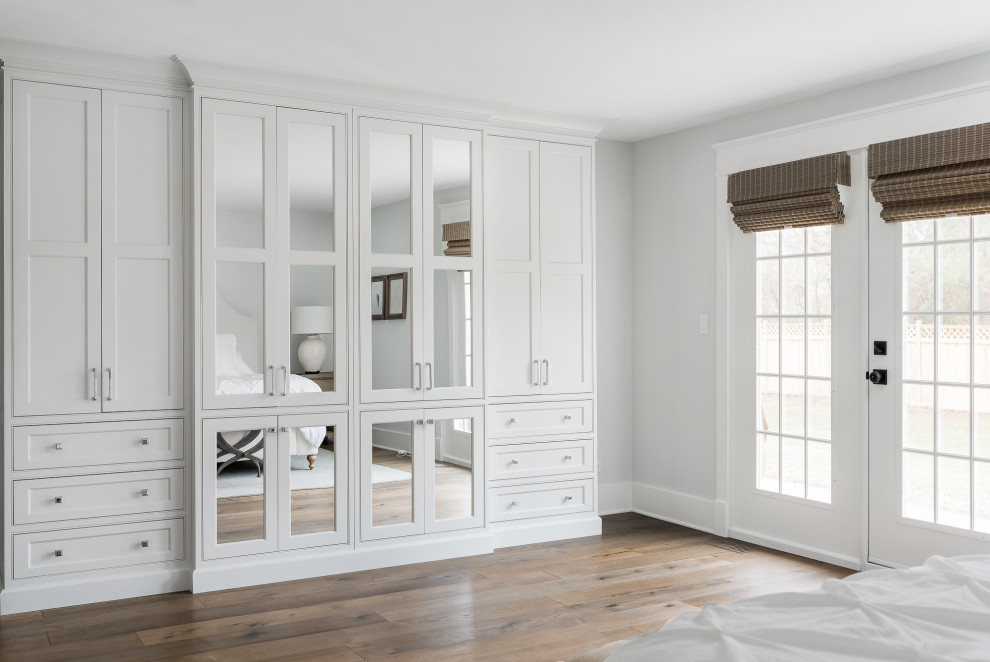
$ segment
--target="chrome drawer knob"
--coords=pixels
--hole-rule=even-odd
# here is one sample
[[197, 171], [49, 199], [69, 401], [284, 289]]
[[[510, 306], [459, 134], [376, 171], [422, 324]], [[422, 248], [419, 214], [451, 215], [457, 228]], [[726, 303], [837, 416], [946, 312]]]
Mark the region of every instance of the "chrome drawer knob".
[[57, 557], [62, 557], [63, 555], [63, 550], [59, 549], [56, 549], [54, 552], [54, 556]]
[[517, 501], [513, 501], [510, 503], [510, 507], [515, 507], [519, 506], [519, 502]]
[[149, 489], [145, 488], [146, 489], [141, 489], [140, 494], [140, 496], [144, 497], [149, 496]]
[[519, 463], [517, 459], [512, 459], [510, 462], [511, 465], [515, 465]]
[[514, 424], [518, 423], [518, 422], [517, 418], [513, 418], [515, 417], [509, 419], [508, 424]]
[[150, 546], [148, 540], [142, 540], [140, 543], [140, 547], [143, 548], [147, 548]]
[[140, 439], [141, 445], [146, 446], [150, 444], [150, 439], [147, 437], [145, 437]]
[[571, 460], [573, 459], [572, 455], [568, 455], [565, 455], [564, 460], [567, 461]]
[[569, 415], [564, 415], [564, 420], [567, 421], [572, 420], [572, 415], [567, 414]]
[[53, 499], [56, 504], [60, 504], [63, 503], [63, 499], [61, 496], [57, 496]]
[[573, 500], [573, 496], [569, 495], [568, 495], [564, 497], [564, 500], [565, 502]]
[[55, 443], [54, 447], [56, 451], [57, 450], [63, 450], [63, 443], [59, 442], [61, 443]]
[[285, 426], [280, 427], [280, 429], [281, 432], [285, 433], [289, 431], [289, 428]]

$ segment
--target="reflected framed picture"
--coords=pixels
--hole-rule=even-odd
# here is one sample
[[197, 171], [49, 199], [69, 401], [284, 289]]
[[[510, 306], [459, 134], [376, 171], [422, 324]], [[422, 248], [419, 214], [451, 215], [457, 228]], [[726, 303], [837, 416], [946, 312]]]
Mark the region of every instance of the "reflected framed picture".
[[405, 319], [407, 315], [407, 294], [408, 272], [402, 272], [385, 276], [386, 282], [385, 315], [385, 319]]
[[371, 320], [385, 320], [387, 290], [385, 284], [386, 276], [373, 276], [371, 280]]

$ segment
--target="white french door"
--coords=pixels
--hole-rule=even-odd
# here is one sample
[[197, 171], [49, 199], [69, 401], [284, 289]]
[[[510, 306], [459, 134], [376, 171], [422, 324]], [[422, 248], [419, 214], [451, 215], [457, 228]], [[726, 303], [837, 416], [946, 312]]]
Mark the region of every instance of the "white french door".
[[886, 224], [879, 216], [880, 206], [871, 201], [869, 212], [870, 252], [870, 340], [886, 342], [886, 355], [875, 353], [871, 344], [870, 368], [878, 382], [886, 369], [886, 383], [870, 386], [869, 561], [897, 567], [921, 563], [930, 555], [990, 553], [990, 216], [959, 217]]

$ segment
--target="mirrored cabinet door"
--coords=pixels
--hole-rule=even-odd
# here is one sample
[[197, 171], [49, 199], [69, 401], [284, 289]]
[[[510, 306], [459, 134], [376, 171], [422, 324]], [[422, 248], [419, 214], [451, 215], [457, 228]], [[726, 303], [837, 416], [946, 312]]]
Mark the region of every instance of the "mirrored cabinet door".
[[277, 550], [277, 482], [279, 455], [277, 449], [278, 438], [275, 417], [241, 417], [232, 419], [204, 421], [202, 461], [203, 481], [203, 512], [204, 558], [209, 559], [268, 552]]
[[277, 250], [275, 214], [275, 108], [260, 105], [203, 99], [203, 175], [202, 198], [203, 220], [203, 299], [204, 321], [203, 351], [204, 403], [205, 407], [246, 407], [270, 404], [275, 390], [275, 358], [273, 350], [275, 327], [273, 278]]
[[361, 456], [359, 476], [361, 487], [361, 539], [366, 541], [421, 533], [425, 532], [424, 519], [423, 442], [425, 424], [421, 410], [401, 410], [395, 411], [364, 412], [361, 416]]
[[277, 313], [279, 332], [279, 349], [276, 364], [276, 396], [283, 404], [328, 404], [345, 402], [347, 381], [346, 327], [346, 128], [344, 115], [280, 108], [277, 112], [278, 128], [278, 175], [279, 307]]
[[484, 499], [483, 407], [426, 410], [425, 426], [426, 482], [426, 532], [434, 532], [483, 526]]
[[348, 437], [347, 414], [309, 414], [278, 417], [279, 465], [279, 549], [288, 549], [344, 543], [348, 540], [347, 504], [348, 486]]
[[359, 297], [362, 400], [379, 402], [423, 399], [426, 377], [423, 356], [423, 308], [424, 292], [423, 271], [422, 188], [422, 127], [417, 124], [360, 118], [359, 201], [361, 260]]
[[477, 131], [425, 126], [424, 134], [424, 243], [427, 247], [424, 263], [426, 282], [424, 324], [425, 399], [439, 399], [481, 397], [483, 381], [481, 299], [482, 262], [481, 199], [481, 134]]

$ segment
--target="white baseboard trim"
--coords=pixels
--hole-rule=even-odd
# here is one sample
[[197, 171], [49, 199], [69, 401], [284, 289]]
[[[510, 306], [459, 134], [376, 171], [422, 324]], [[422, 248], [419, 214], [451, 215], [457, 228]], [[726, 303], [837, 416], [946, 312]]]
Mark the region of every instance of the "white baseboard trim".
[[598, 511], [599, 515], [609, 515], [613, 514], [631, 512], [633, 507], [632, 494], [632, 483], [612, 483], [608, 484], [598, 483]]
[[473, 534], [430, 539], [413, 542], [406, 538], [381, 544], [376, 543], [354, 547], [349, 546], [254, 556], [239, 560], [227, 559], [220, 564], [208, 562], [192, 573], [192, 591], [196, 593], [333, 575], [366, 570], [490, 553], [494, 551], [493, 536], [483, 530]]
[[632, 483], [632, 503], [634, 512], [661, 520], [718, 535], [723, 535], [727, 520], [725, 503], [638, 483]]
[[112, 575], [91, 573], [87, 576], [58, 575], [41, 581], [29, 580], [22, 582], [12, 582], [0, 594], [0, 614], [10, 614], [71, 606], [187, 590], [192, 586], [191, 572], [186, 568], [152, 570], [144, 567], [138, 572], [119, 572]]
[[758, 545], [808, 558], [859, 571], [864, 569], [864, 564], [860, 559], [816, 548], [798, 544], [773, 537], [761, 535], [747, 530], [732, 528], [729, 532], [729, 537]]
[[589, 536], [600, 535], [602, 531], [602, 520], [597, 515], [592, 514], [577, 517], [567, 516], [560, 518], [539, 518], [495, 523], [490, 526], [495, 540], [495, 547], [499, 548], [538, 543]]

